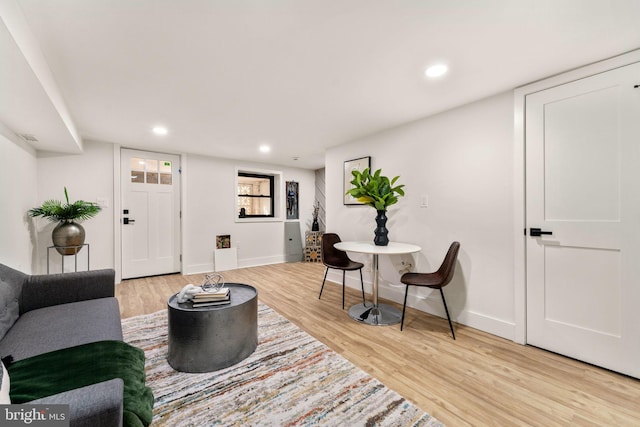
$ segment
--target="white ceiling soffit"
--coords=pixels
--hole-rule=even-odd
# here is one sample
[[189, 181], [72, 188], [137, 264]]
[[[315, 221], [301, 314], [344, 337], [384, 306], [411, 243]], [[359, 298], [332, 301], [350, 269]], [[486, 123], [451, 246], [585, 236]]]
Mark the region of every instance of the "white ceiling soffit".
[[[190, 153], [314, 169], [323, 167], [326, 149], [487, 97], [574, 68], [640, 48], [640, 0], [154, 0], [10, 0], [18, 5], [48, 64], [82, 138], [114, 143], [145, 150]], [[424, 69], [439, 60], [449, 66], [449, 74], [434, 80], [425, 79]], [[152, 126], [165, 125], [169, 132], [161, 137], [151, 134]], [[26, 111], [43, 123], [33, 107], [43, 108], [37, 99]], [[268, 153], [258, 152], [262, 143], [272, 147]]]
[[39, 151], [49, 151], [71, 153], [80, 153], [82, 149], [82, 140], [77, 132], [42, 54], [23, 18], [13, 2], [2, 0], [0, 4], [0, 56], [2, 65], [0, 71], [0, 122]]

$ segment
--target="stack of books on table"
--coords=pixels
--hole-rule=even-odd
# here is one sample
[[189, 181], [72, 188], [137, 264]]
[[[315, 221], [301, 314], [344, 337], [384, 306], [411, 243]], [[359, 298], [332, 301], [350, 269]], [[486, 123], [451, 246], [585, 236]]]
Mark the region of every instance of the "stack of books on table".
[[222, 305], [230, 303], [230, 295], [229, 288], [222, 288], [215, 292], [201, 292], [194, 295], [192, 300], [193, 304], [193, 307], [200, 307]]

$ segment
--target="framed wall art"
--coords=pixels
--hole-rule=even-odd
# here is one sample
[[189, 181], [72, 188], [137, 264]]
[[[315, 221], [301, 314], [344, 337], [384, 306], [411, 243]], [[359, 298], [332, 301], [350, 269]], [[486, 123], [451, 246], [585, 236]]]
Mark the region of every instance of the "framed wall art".
[[230, 235], [217, 235], [216, 238], [216, 249], [226, 249], [231, 247], [231, 244]]
[[351, 183], [353, 178], [352, 173], [353, 170], [363, 171], [366, 168], [371, 168], [371, 158], [372, 157], [368, 156], [360, 158], [354, 159], [344, 162], [343, 191], [344, 205], [360, 205], [364, 204], [345, 192], [354, 187]]
[[298, 196], [299, 187], [298, 182], [292, 181], [286, 181], [286, 220], [295, 219], [299, 219], [299, 215]]

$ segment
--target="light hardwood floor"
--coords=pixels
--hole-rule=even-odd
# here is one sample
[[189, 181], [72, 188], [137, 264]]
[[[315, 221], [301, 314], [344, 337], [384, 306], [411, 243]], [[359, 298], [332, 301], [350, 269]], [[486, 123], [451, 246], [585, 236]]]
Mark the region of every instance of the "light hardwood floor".
[[[347, 359], [449, 426], [640, 426], [640, 381], [529, 346], [523, 346], [469, 327], [454, 324], [457, 340], [452, 340], [447, 321], [412, 309], [407, 309], [404, 332], [398, 326], [372, 327], [353, 321], [347, 314], [348, 307], [361, 301], [358, 290], [347, 288], [346, 309], [341, 310], [341, 286], [328, 281], [320, 301], [318, 295], [324, 271], [322, 264], [288, 263], [234, 270], [223, 272], [226, 281], [251, 284], [258, 289], [259, 299]], [[123, 318], [165, 309], [167, 298], [188, 283], [200, 284], [205, 275], [170, 275], [124, 281], [115, 288]]]

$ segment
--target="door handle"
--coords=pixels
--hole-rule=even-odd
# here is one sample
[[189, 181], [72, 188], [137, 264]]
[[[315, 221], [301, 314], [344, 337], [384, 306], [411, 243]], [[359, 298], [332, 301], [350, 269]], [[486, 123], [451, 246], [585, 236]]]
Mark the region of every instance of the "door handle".
[[126, 224], [131, 224], [135, 223], [135, 219], [123, 218], [123, 224], [128, 225]]
[[534, 237], [538, 237], [542, 235], [552, 235], [552, 231], [544, 231], [539, 228], [532, 228], [534, 227], [530, 228], [530, 236]]

